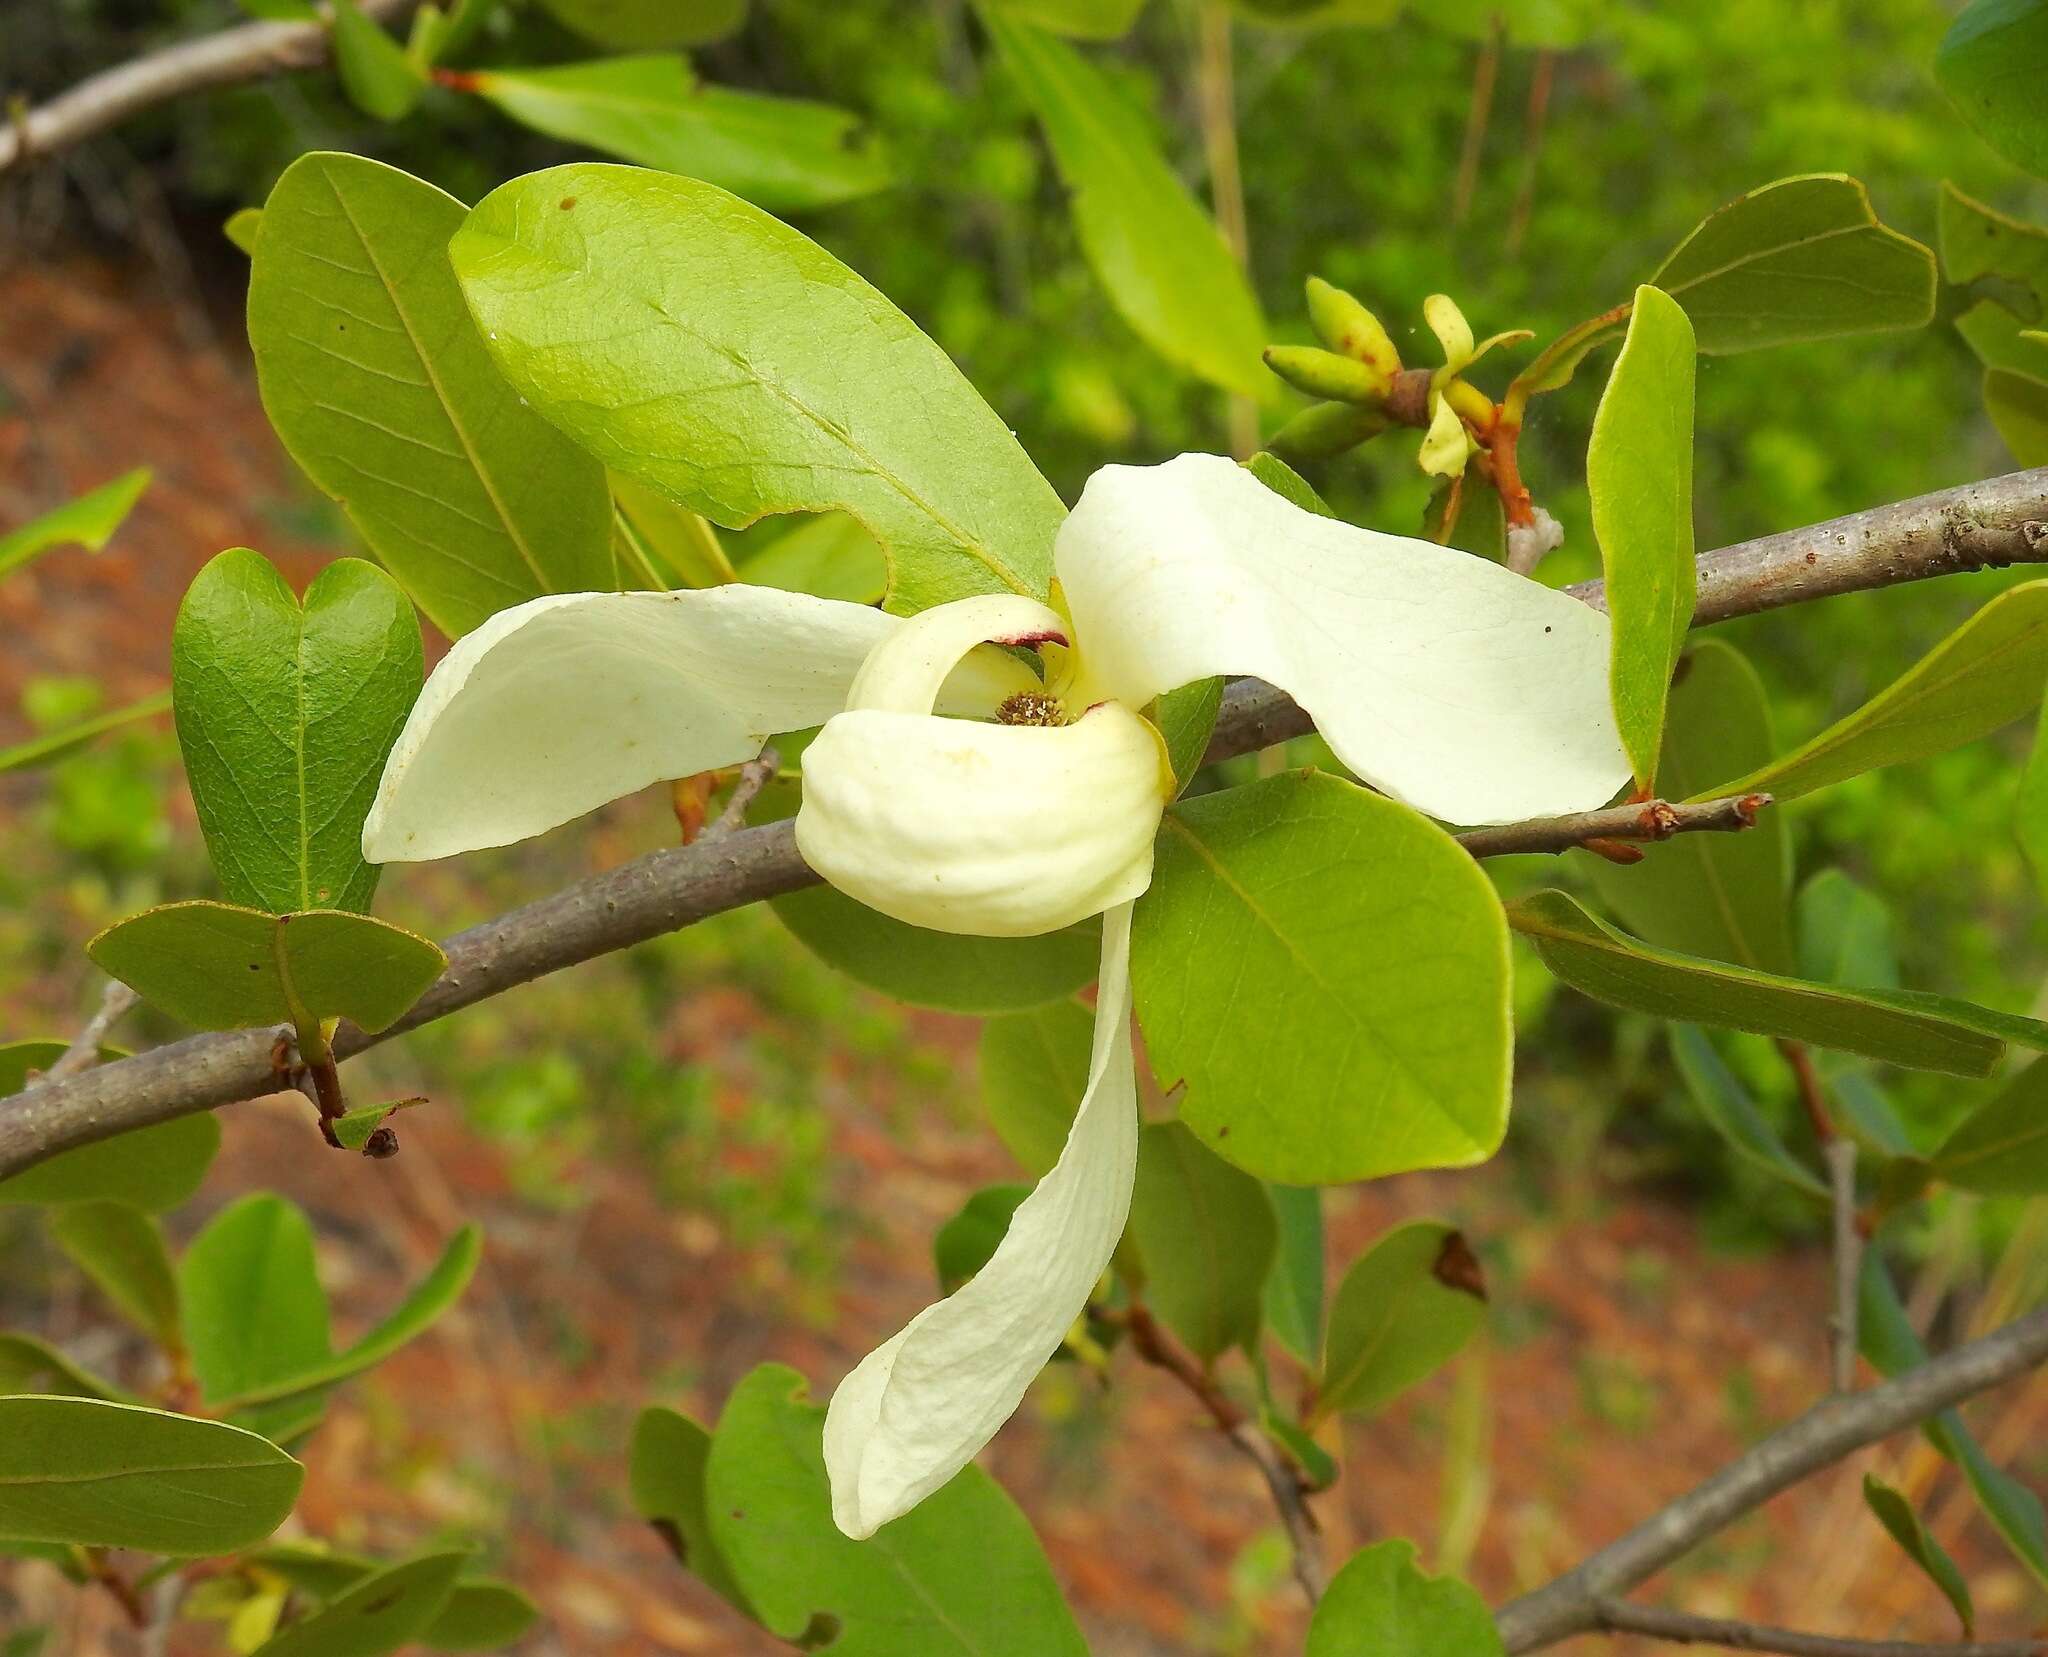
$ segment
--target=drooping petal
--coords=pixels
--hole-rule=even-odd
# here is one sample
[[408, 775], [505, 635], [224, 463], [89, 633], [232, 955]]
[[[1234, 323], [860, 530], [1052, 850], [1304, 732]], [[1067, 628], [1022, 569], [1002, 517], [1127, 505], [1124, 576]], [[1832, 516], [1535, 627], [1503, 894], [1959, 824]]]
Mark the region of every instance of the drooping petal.
[[[543, 597], [501, 612], [459, 641], [433, 672], [388, 761], [364, 833], [364, 855], [374, 862], [419, 861], [525, 839], [651, 783], [750, 759], [770, 735], [820, 723], [839, 710], [862, 660], [901, 623], [864, 606], [764, 588], [730, 585], [700, 591], [568, 594]], [[1009, 691], [1034, 682], [1025, 667], [992, 650], [977, 654], [950, 686], [968, 710], [985, 711]]]
[[1025, 936], [1058, 929], [1137, 896], [1151, 883], [1153, 841], [1171, 788], [1171, 770], [1156, 728], [1118, 704], [1105, 703], [1066, 727], [992, 725], [889, 710], [851, 709], [832, 718], [804, 754], [804, 798], [795, 829], [798, 848], [812, 868], [841, 891], [900, 921], [935, 930], [986, 936]]
[[1132, 1192], [1138, 1135], [1128, 980], [1130, 905], [1105, 914], [1095, 1033], [1087, 1088], [1058, 1163], [1015, 1211], [1004, 1239], [983, 1269], [952, 1296], [922, 1312], [846, 1377], [831, 1399], [823, 1436], [835, 1521], [848, 1536], [864, 1538], [938, 1489], [969, 1462], [1013, 1413], [1032, 1380], [1080, 1317], [1121, 1236]]
[[1423, 307], [1425, 321], [1437, 338], [1444, 356], [1444, 370], [1454, 374], [1472, 361], [1475, 353], [1473, 332], [1461, 310], [1449, 296], [1439, 293], [1426, 297]]
[[1433, 417], [1418, 452], [1419, 463], [1425, 472], [1444, 477], [1462, 476], [1473, 447], [1463, 423], [1447, 398], [1439, 396], [1435, 400]]
[[1367, 782], [1429, 814], [1454, 823], [1481, 824], [1591, 808], [1606, 802], [1630, 775], [1607, 700], [1608, 617], [1566, 595], [1455, 548], [1370, 531], [1302, 511], [1220, 456], [1187, 455], [1153, 468], [1107, 467], [1095, 474], [1057, 537], [1056, 563], [1090, 691], [1140, 706], [1159, 693], [1216, 673], [1257, 675], [1287, 691], [1311, 714], [1339, 757]]

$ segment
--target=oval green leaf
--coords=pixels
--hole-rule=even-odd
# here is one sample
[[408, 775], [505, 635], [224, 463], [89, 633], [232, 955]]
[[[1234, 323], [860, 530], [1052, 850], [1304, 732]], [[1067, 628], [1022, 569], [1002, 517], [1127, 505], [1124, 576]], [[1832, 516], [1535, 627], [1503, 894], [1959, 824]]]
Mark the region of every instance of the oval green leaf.
[[408, 1561], [366, 1575], [325, 1606], [295, 1622], [256, 1649], [251, 1657], [385, 1657], [423, 1635], [445, 1611], [468, 1554], [448, 1551]]
[[1919, 1515], [1902, 1493], [1867, 1471], [1862, 1482], [1865, 1503], [1888, 1533], [1943, 1594], [1957, 1613], [1965, 1640], [1974, 1634], [1974, 1609], [1969, 1587], [1956, 1563], [1928, 1530]]
[[2039, 177], [2048, 178], [2048, 107], [2044, 107], [2042, 89], [2048, 82], [2048, 0], [1972, 0], [1953, 21], [1934, 59], [1937, 79], [1957, 109], [1992, 149], [2015, 165]]
[[255, 1192], [221, 1210], [194, 1239], [179, 1260], [178, 1279], [186, 1350], [206, 1400], [215, 1404], [284, 1381], [327, 1362], [331, 1352], [327, 1300], [318, 1278], [311, 1225], [301, 1209], [277, 1195]]
[[1301, 771], [1180, 803], [1165, 815], [1153, 885], [1136, 906], [1132, 982], [1154, 1070], [1167, 1084], [1186, 1082], [1180, 1117], [1214, 1152], [1262, 1177], [1292, 1184], [1335, 1183], [1431, 1166], [1465, 1166], [1491, 1156], [1505, 1133], [1512, 1040], [1507, 938], [1498, 896], [1478, 866], [1449, 835], [1406, 807], [1334, 777]]
[[2048, 1192], [2048, 1061], [2036, 1061], [2017, 1073], [2001, 1090], [1958, 1122], [1932, 1158], [1934, 1176], [1954, 1186], [1982, 1194], [2030, 1196]]
[[1277, 1226], [1272, 1202], [1260, 1182], [1213, 1154], [1182, 1123], [1161, 1122], [1144, 1125], [1128, 1224], [1145, 1270], [1145, 1298], [1152, 1311], [1206, 1364], [1234, 1346], [1255, 1347], [1261, 1327], [1265, 1284], [1277, 1250]]
[[982, 1097], [995, 1133], [1019, 1164], [1035, 1178], [1043, 1177], [1056, 1164], [1085, 1091], [1089, 1069], [1094, 1019], [1091, 1011], [1066, 998], [1031, 1010], [990, 1018], [983, 1027], [979, 1055]]
[[0, 578], [50, 550], [64, 545], [77, 545], [89, 552], [100, 552], [125, 519], [153, 476], [149, 468], [138, 468], [122, 475], [0, 536]]
[[1418, 1569], [1415, 1545], [1405, 1540], [1379, 1543], [1353, 1556], [1331, 1581], [1312, 1618], [1305, 1657], [1452, 1657], [1500, 1657], [1504, 1649], [1486, 1603], [1465, 1583], [1450, 1576], [1430, 1577]]
[[1461, 1233], [1437, 1221], [1417, 1221], [1389, 1231], [1345, 1273], [1332, 1300], [1315, 1408], [1318, 1417], [1335, 1411], [1374, 1413], [1453, 1358], [1485, 1321], [1485, 1297], [1477, 1266]]
[[673, 1410], [658, 1406], [645, 1409], [636, 1421], [630, 1453], [631, 1496], [637, 1513], [653, 1524], [683, 1566], [732, 1605], [751, 1616], [745, 1598], [717, 1549], [706, 1508], [705, 1476], [712, 1436], [698, 1422]]
[[66, 1205], [50, 1219], [51, 1238], [124, 1315], [161, 1347], [176, 1352], [181, 1346], [178, 1292], [171, 1261], [156, 1222], [147, 1214], [121, 1203], [102, 1201]]

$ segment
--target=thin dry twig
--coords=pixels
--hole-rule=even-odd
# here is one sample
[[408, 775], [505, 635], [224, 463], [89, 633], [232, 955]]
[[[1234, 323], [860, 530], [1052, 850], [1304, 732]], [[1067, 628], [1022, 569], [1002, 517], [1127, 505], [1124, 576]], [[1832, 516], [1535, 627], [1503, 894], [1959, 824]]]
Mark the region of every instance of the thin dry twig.
[[1761, 812], [1774, 802], [1769, 794], [1755, 793], [1696, 802], [1632, 802], [1596, 810], [1463, 832], [1455, 837], [1474, 858], [1529, 853], [1557, 853], [1583, 846], [1590, 841], [1658, 842], [1686, 832], [1737, 832], [1754, 826]]
[[1832, 1383], [1836, 1393], [1849, 1393], [1856, 1385], [1859, 1343], [1859, 1293], [1863, 1246], [1857, 1203], [1857, 1145], [1845, 1134], [1828, 1143], [1822, 1150], [1829, 1171], [1832, 1207], [1832, 1264], [1836, 1301], [1831, 1322], [1832, 1348]]
[[139, 997], [128, 985], [110, 978], [103, 987], [98, 1007], [63, 1053], [48, 1068], [27, 1085], [34, 1087], [59, 1082], [84, 1072], [100, 1062], [101, 1050], [113, 1026], [138, 1003]]
[[2048, 1651], [2048, 1640], [2031, 1639], [1985, 1642], [1933, 1643], [1893, 1640], [1870, 1640], [1814, 1634], [1729, 1619], [1708, 1617], [1608, 1600], [1599, 1603], [1595, 1627], [1604, 1632], [1641, 1634], [1675, 1643], [1718, 1646], [1733, 1650], [1777, 1654], [1781, 1657], [2039, 1657]]
[[699, 842], [716, 841], [732, 834], [744, 826], [748, 809], [779, 770], [781, 756], [772, 744], [764, 747], [758, 757], [743, 766], [720, 816], [699, 837]]

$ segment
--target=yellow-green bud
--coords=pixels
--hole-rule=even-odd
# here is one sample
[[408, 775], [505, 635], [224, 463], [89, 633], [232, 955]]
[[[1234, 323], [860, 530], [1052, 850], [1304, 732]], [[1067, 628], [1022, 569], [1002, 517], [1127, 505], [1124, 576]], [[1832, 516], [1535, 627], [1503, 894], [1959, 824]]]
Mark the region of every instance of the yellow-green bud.
[[1272, 346], [1263, 351], [1263, 361], [1284, 381], [1309, 395], [1351, 403], [1376, 405], [1384, 400], [1390, 386], [1390, 378], [1363, 362], [1312, 346]]
[[1368, 365], [1389, 379], [1404, 366], [1392, 339], [1374, 314], [1349, 293], [1315, 276], [1306, 282], [1307, 311], [1313, 328], [1331, 350]]
[[1374, 437], [1388, 428], [1390, 421], [1380, 409], [1343, 402], [1325, 402], [1303, 411], [1285, 424], [1266, 445], [1269, 452], [1289, 462], [1329, 459]]

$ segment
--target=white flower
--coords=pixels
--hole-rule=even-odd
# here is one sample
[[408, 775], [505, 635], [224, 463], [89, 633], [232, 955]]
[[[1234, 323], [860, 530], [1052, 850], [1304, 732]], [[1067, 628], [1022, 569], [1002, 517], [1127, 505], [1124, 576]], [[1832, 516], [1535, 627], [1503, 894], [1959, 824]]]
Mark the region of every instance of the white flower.
[[[1016, 1211], [1005, 1239], [982, 1272], [870, 1354], [836, 1390], [824, 1433], [836, 1521], [863, 1537], [943, 1485], [987, 1443], [1082, 1312], [1121, 1236], [1138, 1142], [1128, 980], [1130, 906], [1151, 881], [1153, 839], [1173, 785], [1160, 736], [1144, 714], [1157, 695], [1214, 674], [1253, 674], [1284, 688], [1309, 712], [1335, 753], [1366, 782], [1434, 817], [1472, 825], [1589, 808], [1607, 801], [1630, 774], [1608, 709], [1606, 615], [1467, 553], [1361, 529], [1296, 508], [1227, 459], [1191, 454], [1155, 468], [1106, 467], [1090, 481], [1055, 546], [1061, 611], [1020, 596], [967, 599], [900, 621], [858, 606], [740, 585], [683, 593], [582, 594], [540, 599], [502, 613], [458, 643], [432, 676], [388, 763], [363, 841], [373, 862], [416, 860], [523, 839], [652, 782], [746, 761], [772, 735], [823, 723], [805, 755], [797, 843], [813, 869], [849, 895], [912, 925], [977, 935], [1026, 936], [1104, 913], [1096, 1034], [1087, 1090], [1060, 1161]], [[1044, 678], [996, 644], [1036, 648]]]

